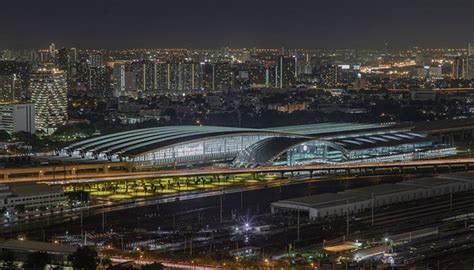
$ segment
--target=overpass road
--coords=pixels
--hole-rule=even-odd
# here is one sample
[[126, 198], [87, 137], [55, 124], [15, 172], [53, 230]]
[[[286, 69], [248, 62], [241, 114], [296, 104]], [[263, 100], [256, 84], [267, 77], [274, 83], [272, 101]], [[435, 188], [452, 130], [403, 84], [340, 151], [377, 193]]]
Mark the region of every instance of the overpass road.
[[[111, 171], [92, 173], [83, 173], [65, 174], [60, 176], [54, 175], [44, 175], [21, 177], [11, 177], [1, 180], [0, 183], [29, 182], [46, 182], [52, 184], [68, 184], [92, 182], [98, 182], [124, 180], [139, 178], [169, 178], [188, 177], [211, 176], [226, 176], [242, 174], [256, 174], [257, 176], [261, 174], [289, 174], [307, 173], [310, 178], [314, 175], [330, 175], [335, 174], [346, 175], [369, 174], [377, 174], [389, 171], [394, 174], [398, 173], [415, 172], [419, 170], [428, 170], [435, 173], [439, 170], [449, 171], [456, 168], [463, 170], [470, 170], [474, 169], [474, 158], [452, 158], [446, 159], [387, 162], [363, 163], [321, 164], [291, 167], [287, 166], [273, 166], [249, 168], [217, 168], [209, 167], [196, 169], [165, 170], [132, 172], [126, 171]], [[8, 171], [12, 172], [13, 168]]]

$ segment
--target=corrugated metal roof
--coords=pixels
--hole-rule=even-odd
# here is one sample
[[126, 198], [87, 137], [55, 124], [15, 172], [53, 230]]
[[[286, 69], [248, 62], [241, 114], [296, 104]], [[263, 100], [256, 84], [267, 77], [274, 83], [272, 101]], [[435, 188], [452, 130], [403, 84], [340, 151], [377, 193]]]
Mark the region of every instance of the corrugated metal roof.
[[390, 125], [374, 124], [348, 123], [325, 123], [319, 124], [280, 127], [264, 129], [244, 128], [209, 126], [172, 126], [141, 129], [116, 133], [97, 137], [85, 140], [71, 145], [64, 150], [73, 151], [79, 150], [83, 152], [108, 153], [112, 154], [117, 153], [127, 156], [137, 155], [148, 152], [152, 150], [192, 140], [216, 137], [221, 136], [230, 136], [238, 134], [257, 134], [279, 136], [304, 137], [311, 138], [318, 136], [339, 133], [378, 129], [390, 127]]

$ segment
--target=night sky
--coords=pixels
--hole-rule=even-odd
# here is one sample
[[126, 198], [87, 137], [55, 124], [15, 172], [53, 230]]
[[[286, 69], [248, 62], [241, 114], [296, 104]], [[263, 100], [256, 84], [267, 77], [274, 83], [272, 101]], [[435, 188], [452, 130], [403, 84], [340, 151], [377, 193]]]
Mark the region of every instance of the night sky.
[[148, 48], [181, 47], [203, 48], [210, 47], [254, 47], [347, 48], [383, 48], [386, 41], [390, 48], [431, 47], [464, 47], [467, 42], [474, 41], [474, 0], [266, 0], [61, 0], [10, 0], [1, 2], [0, 25], [0, 48], [22, 48], [45, 47], [52, 41], [59, 46], [86, 48], [129, 48], [133, 47]]

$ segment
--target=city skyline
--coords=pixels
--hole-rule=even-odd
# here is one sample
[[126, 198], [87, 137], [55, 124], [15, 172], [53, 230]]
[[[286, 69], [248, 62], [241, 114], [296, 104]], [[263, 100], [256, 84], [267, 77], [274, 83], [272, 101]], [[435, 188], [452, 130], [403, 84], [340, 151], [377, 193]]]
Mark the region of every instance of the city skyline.
[[66, 6], [57, 1], [50, 1], [48, 5], [28, 0], [29, 10], [22, 10], [18, 3], [4, 3], [4, 15], [0, 20], [1, 24], [11, 26], [0, 29], [1, 38], [0, 48], [21, 48], [42, 47], [52, 41], [66, 47], [99, 48], [147, 48], [188, 47], [198, 48], [219, 47], [278, 47], [307, 48], [367, 48], [382, 49], [388, 44], [388, 48], [432, 47], [462, 47], [474, 38], [471, 30], [474, 25], [470, 12], [473, 2], [464, 0], [447, 1], [410, 1], [404, 0], [388, 4], [370, 0], [355, 2], [341, 0], [328, 2], [294, 1], [291, 6], [281, 1], [260, 1], [256, 3], [246, 0], [237, 3], [228, 1], [201, 1], [197, 3], [185, 1], [157, 1], [150, 3], [139, 0], [132, 5], [124, 1], [103, 1], [98, 4], [91, 1], [83, 1], [80, 6]]
[[474, 266], [474, 67], [474, 0], [321, 1], [311, 0], [201, 0], [166, 0], [36, 1], [29, 0], [3, 3], [0, 19], [0, 243], [0, 269], [106, 269], [113, 270], [210, 269], [298, 269], [302, 270], [385, 269], [463, 269]]

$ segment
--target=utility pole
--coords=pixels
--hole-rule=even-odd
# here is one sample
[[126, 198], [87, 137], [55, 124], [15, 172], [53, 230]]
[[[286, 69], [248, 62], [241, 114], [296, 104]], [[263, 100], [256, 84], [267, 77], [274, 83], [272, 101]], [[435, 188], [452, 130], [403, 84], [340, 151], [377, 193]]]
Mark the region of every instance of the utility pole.
[[221, 193], [220, 200], [220, 223], [224, 222], [223, 221], [223, 200], [222, 195]]
[[453, 198], [453, 189], [451, 186], [450, 191], [450, 210], [452, 210]]
[[371, 210], [371, 226], [374, 226], [374, 193], [371, 193], [371, 207], [372, 205]]
[[102, 231], [105, 231], [105, 212], [103, 207], [102, 210]]
[[186, 252], [187, 246], [187, 237], [185, 233], [184, 238], [184, 252]]
[[191, 236], [190, 241], [190, 256], [194, 255], [193, 254], [193, 245], [192, 240], [193, 240]]
[[346, 234], [348, 237], [349, 233], [349, 202], [347, 199], [346, 204], [346, 217], [347, 215], [346, 220]]
[[297, 241], [300, 241], [300, 210], [298, 207], [297, 216]]
[[213, 251], [214, 239], [214, 233], [212, 230], [211, 235], [211, 237], [210, 250], [211, 255]]

